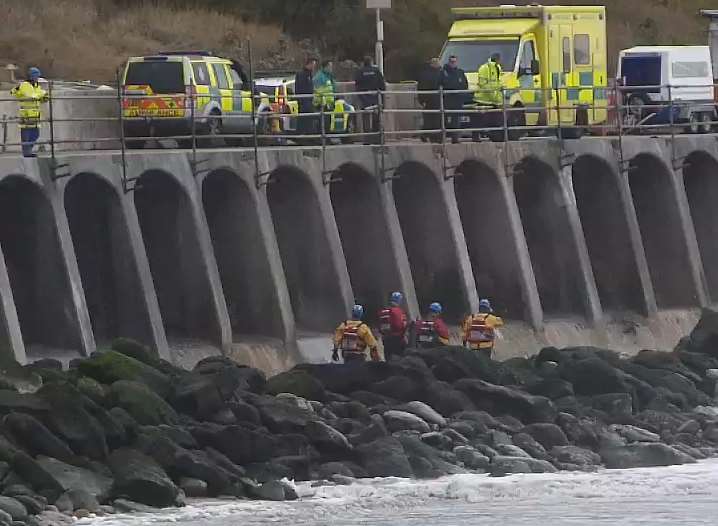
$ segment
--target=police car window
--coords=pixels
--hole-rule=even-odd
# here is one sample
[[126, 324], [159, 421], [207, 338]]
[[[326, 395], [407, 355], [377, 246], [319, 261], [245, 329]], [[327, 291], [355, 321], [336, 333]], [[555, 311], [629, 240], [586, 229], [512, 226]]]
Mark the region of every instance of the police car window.
[[237, 72], [236, 70], [230, 68], [230, 73], [233, 83], [234, 88], [232, 89], [239, 90], [243, 89], [243, 83], [241, 78]]
[[229, 81], [226, 74], [225, 68], [223, 64], [216, 64], [212, 64], [215, 75], [217, 82], [217, 87], [220, 89], [230, 89], [229, 85]]
[[519, 67], [523, 70], [530, 69], [535, 58], [535, 50], [533, 41], [526, 41], [523, 45], [523, 50], [521, 56], [520, 63]]
[[210, 85], [209, 73], [206, 64], [201, 62], [193, 62], [192, 65], [196, 85]]
[[562, 50], [563, 72], [566, 73], [571, 73], [571, 54], [570, 37], [564, 37], [562, 43]]
[[574, 37], [574, 61], [576, 65], [590, 65], [591, 61], [590, 38], [588, 34], [576, 34]]

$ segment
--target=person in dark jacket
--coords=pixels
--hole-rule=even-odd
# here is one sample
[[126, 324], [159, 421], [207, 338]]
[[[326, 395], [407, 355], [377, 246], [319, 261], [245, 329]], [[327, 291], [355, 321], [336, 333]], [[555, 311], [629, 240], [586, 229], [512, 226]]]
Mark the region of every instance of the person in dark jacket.
[[[307, 96], [298, 99], [299, 113], [313, 113], [315, 110], [313, 103], [313, 98], [314, 88], [313, 79], [318, 60], [313, 57], [309, 57], [306, 61], [303, 69], [296, 74], [295, 79], [295, 94]], [[297, 132], [300, 134], [311, 134], [315, 133], [317, 119], [313, 117], [303, 117], [299, 116], [297, 124]]]
[[[440, 80], [440, 84], [444, 90], [468, 90], [468, 81], [464, 71], [458, 65], [458, 59], [455, 55], [451, 55], [442, 70]], [[454, 110], [461, 110], [468, 96], [466, 93], [450, 93], [444, 95], [444, 109], [449, 111]], [[456, 129], [460, 128], [461, 113], [446, 113], [446, 126], [450, 129]], [[459, 132], [452, 132], [452, 143], [458, 143], [460, 134]]]
[[[386, 88], [385, 79], [379, 68], [372, 64], [372, 59], [369, 55], [363, 58], [363, 66], [355, 73], [355, 88], [357, 92], [376, 91], [384, 91]], [[379, 126], [378, 113], [375, 112], [371, 113], [363, 113], [363, 132], [379, 132]], [[362, 110], [373, 109], [377, 108], [378, 102], [376, 94], [363, 94], [358, 96]]]
[[[440, 62], [438, 58], [432, 58], [431, 60], [420, 73], [417, 89], [420, 91], [435, 91], [439, 89], [441, 74], [442, 72]], [[418, 97], [419, 102], [424, 110], [440, 110], [440, 105], [438, 94], [420, 93]], [[423, 130], [438, 130], [441, 128], [440, 113], [423, 113]], [[421, 135], [422, 141], [428, 141], [437, 142], [439, 135]]]

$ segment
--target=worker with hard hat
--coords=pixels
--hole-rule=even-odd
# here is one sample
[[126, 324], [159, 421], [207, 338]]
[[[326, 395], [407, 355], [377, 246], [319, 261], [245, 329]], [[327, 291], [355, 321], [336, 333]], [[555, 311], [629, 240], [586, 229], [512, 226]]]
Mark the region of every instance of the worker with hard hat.
[[379, 327], [382, 337], [385, 361], [389, 361], [392, 356], [402, 356], [407, 344], [406, 333], [408, 325], [406, 312], [401, 307], [403, 299], [402, 293], [397, 291], [392, 293], [390, 297], [389, 305], [379, 312]]
[[378, 344], [370, 329], [362, 320], [364, 313], [364, 309], [362, 305], [355, 304], [352, 309], [352, 318], [344, 322], [337, 327], [334, 338], [334, 345], [332, 356], [332, 361], [338, 361], [340, 352], [345, 363], [354, 362], [362, 362], [366, 361], [366, 349], [368, 348], [370, 352], [371, 361], [379, 361]]
[[22, 151], [23, 157], [37, 157], [33, 152], [34, 143], [39, 139], [39, 132], [41, 112], [41, 104], [47, 100], [47, 93], [39, 86], [39, 80], [41, 77], [41, 71], [36, 67], [30, 67], [28, 70], [27, 79], [11, 90], [11, 94], [19, 100], [19, 126], [21, 134]]
[[468, 348], [473, 350], [477, 350], [491, 358], [493, 351], [498, 328], [504, 325], [503, 320], [499, 317], [494, 315], [492, 306], [488, 299], [481, 299], [479, 303], [479, 313], [470, 315], [465, 319], [462, 327], [463, 331], [463, 345]]
[[429, 307], [429, 316], [425, 319], [417, 322], [417, 343], [419, 347], [431, 347], [439, 345], [449, 345], [449, 331], [447, 326], [442, 317], [443, 308], [441, 304], [437, 302], [432, 302]]

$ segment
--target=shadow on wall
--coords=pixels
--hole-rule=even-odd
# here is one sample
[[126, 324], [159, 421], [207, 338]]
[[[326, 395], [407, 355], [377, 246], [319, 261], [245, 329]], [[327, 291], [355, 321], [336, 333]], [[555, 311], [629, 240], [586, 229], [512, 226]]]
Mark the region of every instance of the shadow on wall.
[[659, 308], [671, 308], [695, 306], [698, 302], [690, 270], [690, 263], [686, 248], [685, 237], [682, 231], [678, 202], [671, 179], [672, 175], [668, 167], [659, 159], [650, 155], [640, 155], [631, 161], [629, 176], [629, 182], [657, 303]]
[[139, 188], [133, 194], [145, 247], [166, 333], [169, 339], [198, 339], [220, 343], [220, 332], [211, 296], [211, 289], [203, 261], [191, 202], [185, 191], [173, 177], [163, 172], [151, 171], [142, 175], [138, 182]]
[[24, 343], [30, 355], [34, 345], [65, 349], [79, 350], [81, 346], [68, 277], [62, 257], [56, 225], [50, 204], [40, 188], [25, 178], [17, 176], [4, 179], [0, 185], [0, 242], [5, 260]]
[[152, 342], [146, 305], [143, 299], [124, 212], [117, 191], [107, 182], [95, 174], [79, 174], [72, 179], [65, 188], [64, 203], [94, 335], [98, 345], [120, 336], [128, 336], [148, 343]]
[[460, 176], [454, 179], [455, 193], [474, 275], [480, 298], [490, 298], [497, 313], [509, 319], [529, 320], [529, 318], [521, 283], [516, 246], [511, 228], [508, 204], [497, 174], [480, 162], [466, 161], [459, 168]]
[[204, 180], [202, 186], [202, 199], [232, 327], [234, 333], [283, 337], [283, 330], [265, 244], [260, 227], [256, 199], [245, 182], [236, 174], [227, 170], [210, 173]]
[[632, 311], [647, 315], [647, 308], [643, 293], [634, 249], [632, 245], [626, 212], [619, 186], [619, 177], [609, 164], [595, 156], [581, 156], [573, 163], [572, 182], [582, 227], [601, 303], [604, 309], [618, 311]]
[[412, 273], [421, 312], [425, 313], [430, 303], [436, 301], [442, 303], [447, 320], [457, 322], [468, 312], [469, 308], [458, 271], [459, 264], [456, 251], [452, 243], [452, 236], [447, 209], [438, 180], [428, 167], [420, 163], [409, 162], [400, 166], [397, 172], [401, 177], [392, 183], [393, 194]]
[[698, 243], [709, 292], [713, 302], [718, 301], [718, 160], [704, 153], [694, 153], [686, 158], [683, 170], [685, 188]]
[[543, 311], [549, 316], [558, 316], [585, 315], [585, 309], [577, 250], [571, 231], [567, 209], [568, 204], [562, 191], [557, 174], [551, 167], [536, 159], [528, 158], [520, 163], [516, 168], [513, 180], [514, 191], [535, 276]]
[[300, 329], [319, 331], [332, 331], [345, 312], [329, 245], [327, 228], [321, 213], [319, 198], [306, 174], [292, 167], [280, 167], [272, 173], [267, 191], [267, 195], [295, 318]]
[[395, 259], [391, 248], [391, 241], [381, 201], [379, 182], [359, 166], [348, 164], [341, 167], [337, 174], [337, 181], [331, 184], [330, 195], [354, 294], [355, 300], [364, 305], [366, 314], [365, 321], [372, 323], [377, 321], [378, 311], [386, 304], [389, 294], [394, 290], [400, 290], [400, 280]]

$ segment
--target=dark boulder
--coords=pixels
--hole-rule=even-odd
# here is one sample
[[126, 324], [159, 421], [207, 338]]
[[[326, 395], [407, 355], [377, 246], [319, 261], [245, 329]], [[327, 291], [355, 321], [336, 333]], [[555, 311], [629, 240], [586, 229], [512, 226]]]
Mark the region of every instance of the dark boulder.
[[462, 462], [466, 468], [474, 470], [488, 470], [490, 463], [490, 458], [482, 454], [474, 448], [469, 446], [458, 446], [454, 448], [453, 452], [456, 457], [457, 461]]
[[597, 447], [599, 443], [599, 438], [591, 420], [583, 418], [578, 418], [573, 415], [566, 413], [559, 413], [557, 419], [557, 423], [571, 442], [577, 445], [593, 449]]
[[475, 410], [476, 407], [466, 394], [456, 389], [446, 382], [431, 382], [426, 387], [423, 400], [442, 415], [447, 417], [459, 412]]
[[342, 462], [329, 462], [318, 466], [317, 473], [318, 478], [330, 480], [335, 475], [341, 475], [347, 477], [356, 477], [351, 467]]
[[595, 357], [579, 360], [563, 360], [559, 367], [559, 373], [562, 378], [573, 384], [575, 394], [589, 396], [610, 393], [621, 393], [630, 392], [630, 388], [625, 381], [623, 373], [601, 358]]
[[548, 455], [546, 449], [533, 437], [527, 433], [516, 433], [512, 438], [513, 443], [525, 451], [532, 457], [537, 459], [546, 460], [548, 459]]
[[366, 470], [369, 477], [388, 477], [392, 476], [403, 477], [413, 477], [413, 472], [402, 443], [397, 439], [393, 437], [383, 437], [369, 443], [360, 445], [356, 448], [362, 465]]
[[550, 453], [559, 463], [571, 464], [580, 466], [599, 465], [601, 462], [601, 456], [590, 450], [570, 445], [566, 445], [562, 446], [556, 446], [551, 449]]
[[531, 473], [533, 472], [529, 464], [529, 458], [519, 457], [496, 456], [491, 459], [491, 463], [489, 467], [490, 471], [493, 476], [503, 476], [515, 473]]
[[116, 496], [123, 496], [140, 503], [157, 507], [169, 507], [177, 504], [178, 489], [162, 468], [150, 457], [137, 450], [129, 448], [122, 448], [112, 452], [108, 459], [108, 464], [115, 477], [113, 492]]
[[428, 432], [430, 433], [425, 433], [420, 436], [421, 441], [427, 444], [432, 447], [437, 449], [449, 451], [453, 450], [454, 442], [451, 438], [444, 434], [439, 432]]
[[139, 382], [147, 386], [162, 397], [168, 396], [171, 391], [171, 384], [168, 376], [154, 368], [136, 359], [116, 351], [97, 353], [92, 357], [81, 362], [78, 368], [82, 375], [93, 378], [99, 382], [108, 385], [121, 380]]
[[307, 437], [317, 448], [321, 452], [332, 454], [345, 454], [352, 450], [352, 446], [344, 435], [339, 431], [325, 423], [320, 421], [311, 421], [307, 423], [304, 433]]
[[565, 434], [558, 425], [547, 423], [536, 423], [526, 426], [523, 430], [523, 432], [531, 436], [547, 450], [549, 450], [556, 446], [563, 446], [568, 445], [568, 440]]
[[406, 435], [401, 435], [397, 437], [403, 447], [413, 471], [416, 476], [424, 478], [433, 478], [451, 474], [455, 474], [464, 472], [464, 470], [452, 463], [447, 461], [447, 457], [451, 457], [455, 461], [452, 453], [443, 452], [438, 450], [423, 442], [419, 437]]
[[66, 443], [57, 437], [39, 421], [33, 417], [29, 415], [21, 413], [10, 413], [4, 418], [3, 423], [6, 429], [10, 432], [17, 442], [23, 445], [27, 450], [35, 455], [45, 455], [64, 460], [70, 459], [75, 456]]
[[319, 419], [310, 406], [306, 405], [301, 407], [292, 400], [276, 398], [272, 396], [262, 395], [253, 395], [245, 398], [245, 401], [254, 406], [259, 412], [262, 423], [271, 431], [275, 433], [285, 433], [302, 432], [308, 422]]
[[210, 356], [198, 362], [193, 369], [193, 373], [205, 375], [214, 375], [223, 386], [224, 392], [233, 385], [237, 385], [236, 389], [256, 393], [262, 393], [266, 384], [266, 377], [264, 373], [257, 369], [238, 364], [227, 357], [223, 356]]
[[335, 364], [303, 364], [298, 366], [293, 370], [301, 370], [316, 378], [324, 387], [328, 391], [341, 394], [348, 394], [354, 391], [367, 391], [369, 386], [383, 380], [395, 374], [395, 370], [388, 362], [368, 362], [351, 367]]
[[105, 500], [109, 495], [112, 484], [112, 479], [93, 470], [68, 464], [56, 459], [42, 456], [35, 460], [24, 454], [18, 454], [13, 462], [13, 470], [25, 480], [32, 485], [35, 490], [39, 492], [49, 491], [56, 497], [67, 491], [77, 489], [82, 489], [91, 493], [99, 500]]
[[665, 466], [679, 464], [692, 463], [696, 461], [693, 458], [672, 447], [662, 443], [635, 443], [627, 445], [615, 447], [609, 447], [601, 449], [599, 453], [606, 467], [619, 469], [641, 467]]
[[381, 415], [376, 414], [371, 416], [371, 422], [358, 433], [347, 437], [352, 444], [352, 445], [357, 446], [361, 444], [366, 444], [389, 435], [387, 428]]
[[431, 430], [426, 421], [414, 414], [403, 411], [391, 410], [383, 413], [383, 418], [389, 431], [392, 432], [407, 430], [412, 430], [417, 431], [420, 433], [427, 433]]
[[705, 354], [718, 358], [718, 312], [711, 309], [703, 309], [700, 320], [694, 328], [689, 336], [685, 346], [687, 351], [688, 350]]
[[543, 396], [554, 400], [569, 396], [573, 396], [574, 392], [573, 385], [568, 381], [557, 378], [544, 378], [531, 383], [526, 386], [527, 391], [534, 395]]
[[455, 387], [467, 394], [476, 407], [496, 415], [509, 414], [524, 422], [553, 422], [557, 414], [556, 408], [548, 398], [530, 395], [522, 391], [508, 387], [495, 385], [481, 380], [473, 379], [464, 379], [456, 382]]
[[650, 369], [658, 369], [673, 372], [679, 374], [696, 383], [701, 381], [701, 376], [693, 371], [681, 362], [679, 355], [675, 353], [650, 350], [643, 350], [630, 360], [634, 363], [641, 365]]
[[26, 507], [19, 501], [11, 497], [0, 496], [0, 510], [10, 515], [14, 521], [25, 521], [28, 517], [28, 512]]
[[4, 389], [0, 389], [0, 414], [5, 414], [17, 411], [36, 415], [40, 415], [45, 413], [51, 409], [50, 405], [42, 398], [36, 394], [28, 393], [19, 393], [14, 390]]
[[281, 393], [291, 393], [306, 399], [311, 400], [325, 401], [327, 396], [325, 388], [320, 381], [307, 372], [300, 369], [295, 369], [290, 371], [282, 373], [271, 378], [267, 382], [265, 388], [266, 393], [274, 395]]
[[392, 376], [371, 385], [367, 388], [373, 392], [401, 401], [409, 401], [421, 398], [422, 391], [419, 385], [411, 378], [404, 376]]
[[630, 421], [633, 413], [633, 400], [630, 394], [626, 393], [609, 393], [601, 395], [596, 395], [590, 399], [591, 406], [596, 409], [605, 413], [610, 417], [612, 421], [621, 422]]
[[143, 384], [138, 382], [121, 380], [112, 384], [108, 397], [108, 401], [111, 405], [120, 407], [125, 410], [140, 424], [146, 425], [175, 424], [179, 421], [178, 415], [170, 405], [153, 391]]

